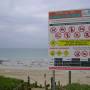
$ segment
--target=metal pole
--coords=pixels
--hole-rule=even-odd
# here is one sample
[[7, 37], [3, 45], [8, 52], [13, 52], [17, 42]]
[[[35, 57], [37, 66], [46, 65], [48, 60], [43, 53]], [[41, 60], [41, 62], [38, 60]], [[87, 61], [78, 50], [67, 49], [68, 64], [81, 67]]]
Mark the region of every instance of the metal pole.
[[71, 71], [69, 71], [69, 84], [71, 84]]

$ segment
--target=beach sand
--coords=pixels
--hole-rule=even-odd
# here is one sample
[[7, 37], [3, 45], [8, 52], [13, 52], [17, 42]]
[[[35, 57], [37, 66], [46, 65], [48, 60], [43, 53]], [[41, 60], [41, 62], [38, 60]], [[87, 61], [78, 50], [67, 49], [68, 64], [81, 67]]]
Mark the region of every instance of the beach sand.
[[[7, 77], [11, 77], [24, 80], [25, 81], [27, 81], [27, 77], [30, 76], [31, 83], [37, 81], [40, 86], [40, 84], [44, 85], [45, 77], [44, 79], [44, 74], [46, 74], [46, 82], [50, 84], [50, 79], [52, 75], [52, 71], [45, 69], [16, 69], [12, 68], [14, 69], [8, 68], [0, 68], [0, 75], [6, 76]], [[90, 84], [90, 71], [72, 71], [72, 83], [77, 83], [86, 84]], [[55, 75], [56, 83], [60, 80], [60, 82], [63, 86], [64, 85], [68, 84], [68, 71], [63, 71], [59, 70], [61, 71], [56, 71], [56, 77]]]

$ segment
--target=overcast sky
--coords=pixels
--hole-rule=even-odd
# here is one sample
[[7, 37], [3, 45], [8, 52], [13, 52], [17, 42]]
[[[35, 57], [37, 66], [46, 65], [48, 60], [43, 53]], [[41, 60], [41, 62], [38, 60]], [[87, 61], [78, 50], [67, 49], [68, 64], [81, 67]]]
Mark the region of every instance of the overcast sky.
[[90, 8], [90, 0], [0, 0], [0, 48], [47, 48], [48, 46], [48, 13], [49, 11], [60, 10], [80, 9], [85, 8]]

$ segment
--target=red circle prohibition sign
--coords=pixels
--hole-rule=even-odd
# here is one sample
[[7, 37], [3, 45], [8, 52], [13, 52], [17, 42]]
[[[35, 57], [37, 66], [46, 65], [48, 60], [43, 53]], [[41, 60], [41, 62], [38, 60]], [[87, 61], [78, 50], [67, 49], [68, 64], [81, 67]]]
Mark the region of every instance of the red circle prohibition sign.
[[90, 38], [90, 31], [86, 31], [84, 34], [85, 39], [86, 38]]
[[75, 33], [75, 26], [70, 26], [69, 28], [69, 32], [73, 33], [74, 31]]
[[79, 38], [81, 36], [80, 32], [75, 32], [74, 35], [75, 38]]
[[63, 33], [66, 31], [66, 28], [63, 26], [61, 26], [59, 30], [62, 34]]
[[71, 35], [70, 32], [66, 32], [65, 31], [64, 36], [66, 39], [70, 38]]
[[51, 27], [50, 30], [51, 33], [55, 33], [57, 31], [56, 27]]
[[88, 52], [86, 51], [82, 51], [82, 53], [81, 53], [83, 57], [87, 57], [88, 56]]
[[86, 26], [83, 25], [79, 26], [78, 30], [81, 32], [84, 32], [85, 31], [85, 27]]

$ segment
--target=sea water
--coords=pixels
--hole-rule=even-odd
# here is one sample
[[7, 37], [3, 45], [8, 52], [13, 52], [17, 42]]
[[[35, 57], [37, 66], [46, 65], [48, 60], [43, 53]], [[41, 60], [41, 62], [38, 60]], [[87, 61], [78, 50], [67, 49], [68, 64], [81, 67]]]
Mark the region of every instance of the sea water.
[[33, 68], [42, 67], [46, 67], [47, 69], [48, 65], [48, 49], [42, 48], [35, 48], [37, 49], [33, 48], [35, 49], [29, 48], [0, 48], [0, 60], [2, 63], [1, 62], [0, 66], [7, 67], [19, 67], [17, 68], [22, 67], [35, 67]]

